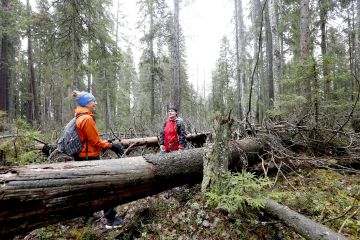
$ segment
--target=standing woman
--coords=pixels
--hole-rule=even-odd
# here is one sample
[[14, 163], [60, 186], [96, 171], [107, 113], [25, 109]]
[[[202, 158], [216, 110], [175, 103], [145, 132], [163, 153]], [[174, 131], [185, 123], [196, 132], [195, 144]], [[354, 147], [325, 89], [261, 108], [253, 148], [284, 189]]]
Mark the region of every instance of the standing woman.
[[170, 104], [168, 108], [168, 117], [165, 121], [163, 129], [160, 135], [159, 143], [161, 152], [169, 152], [179, 150], [183, 150], [186, 146], [186, 139], [185, 126], [183, 121], [182, 118], [178, 117], [177, 110], [176, 106], [171, 104]]
[[[96, 107], [97, 103], [94, 96], [90, 93], [86, 92], [73, 91], [73, 96], [75, 99], [78, 106], [75, 110], [76, 122], [76, 126], [80, 139], [82, 143], [82, 147], [81, 151], [78, 155], [74, 157], [76, 161], [91, 160], [100, 160], [100, 154], [102, 149], [110, 149], [116, 153], [116, 154], [121, 155], [124, 153], [123, 147], [119, 144], [113, 144], [105, 140], [101, 139], [94, 119]], [[108, 229], [120, 227], [123, 224], [123, 220], [114, 216], [116, 216], [116, 211], [114, 208], [104, 209], [104, 214], [107, 221], [106, 228]], [[85, 217], [84, 220], [87, 220], [91, 217]]]
[[90, 93], [86, 92], [73, 91], [73, 96], [75, 99], [78, 106], [75, 110], [76, 122], [76, 126], [81, 142], [83, 143], [81, 152], [75, 157], [75, 161], [88, 160], [100, 160], [100, 154], [102, 149], [111, 149], [116, 153], [122, 155], [123, 149], [121, 145], [117, 144], [113, 144], [107, 141], [101, 139], [94, 119], [95, 117], [95, 112], [97, 103], [94, 96]]

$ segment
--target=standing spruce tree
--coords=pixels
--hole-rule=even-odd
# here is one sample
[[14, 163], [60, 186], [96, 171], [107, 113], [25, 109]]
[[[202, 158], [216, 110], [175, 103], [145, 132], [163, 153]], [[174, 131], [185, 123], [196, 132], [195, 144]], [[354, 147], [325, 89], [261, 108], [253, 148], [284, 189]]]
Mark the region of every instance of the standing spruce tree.
[[238, 119], [242, 120], [244, 115], [242, 102], [244, 101], [242, 90], [246, 87], [242, 85], [242, 79], [245, 79], [245, 62], [244, 64], [246, 54], [245, 45], [245, 30], [243, 17], [242, 0], [234, 0], [235, 4], [235, 39], [236, 47], [235, 45], [236, 51], [236, 76], [237, 96], [238, 102], [237, 113]]
[[57, 124], [63, 125], [64, 100], [65, 96], [64, 86], [65, 78], [61, 58], [62, 60], [61, 52], [53, 48], [54, 44], [52, 34], [56, 32], [57, 23], [54, 19], [53, 15], [48, 10], [51, 6], [52, 3], [48, 1], [43, 0], [38, 2], [37, 9], [38, 9], [37, 13], [33, 13], [33, 25], [32, 25], [34, 44], [34, 51], [35, 61], [37, 68], [37, 77], [39, 85], [39, 91], [42, 113], [42, 121], [51, 126], [57, 126]]
[[213, 110], [216, 115], [220, 114], [224, 116], [225, 110], [234, 107], [228, 102], [230, 102], [228, 98], [229, 94], [231, 90], [230, 85], [230, 78], [232, 74], [230, 66], [231, 66], [231, 55], [229, 42], [227, 38], [223, 37], [221, 41], [220, 51], [220, 55], [218, 59], [216, 64], [216, 68], [213, 72], [212, 83], [212, 96]]
[[[12, 122], [15, 117], [24, 117], [16, 115], [20, 112], [16, 110], [20, 108], [20, 101], [25, 102], [26, 100], [22, 98], [20, 100], [19, 96], [23, 96], [29, 91], [18, 92], [16, 88], [20, 79], [18, 78], [19, 74], [16, 70], [20, 52], [21, 43], [20, 38], [23, 33], [23, 23], [25, 14], [24, 13], [24, 6], [21, 2], [16, 0], [10, 1], [6, 0], [2, 0], [1, 5], [1, 11], [2, 13], [0, 17], [1, 22], [0, 33], [1, 40], [0, 63], [0, 110], [7, 115], [7, 122]], [[26, 82], [26, 78], [21, 79]]]
[[116, 104], [118, 108], [118, 115], [119, 125], [124, 125], [125, 129], [129, 129], [136, 126], [133, 126], [134, 113], [132, 110], [132, 99], [131, 99], [134, 94], [134, 83], [137, 82], [137, 74], [135, 68], [134, 57], [131, 48], [128, 47], [126, 51], [127, 52], [123, 52], [121, 65], [119, 67], [117, 87], [117, 102]]
[[9, 56], [9, 51], [11, 43], [9, 37], [8, 31], [9, 19], [9, 0], [2, 0], [2, 6], [1, 4], [2, 14], [1, 23], [2, 28], [1, 35], [1, 41], [0, 64], [0, 110], [10, 115], [10, 91], [9, 87], [10, 85], [10, 81]]
[[[36, 122], [34, 123], [39, 124], [41, 120], [40, 115], [40, 105], [38, 97], [38, 85], [35, 76], [34, 62], [33, 55], [33, 49], [32, 44], [33, 40], [32, 35], [32, 28], [31, 24], [28, 24], [27, 29], [27, 36], [28, 44], [27, 55], [28, 59], [29, 77], [29, 95], [33, 97], [28, 101], [27, 112], [27, 120], [31, 122], [31, 123]], [[31, 8], [29, 0], [27, 0], [27, 9], [28, 21], [30, 22], [32, 17], [31, 10]]]
[[[165, 34], [169, 34], [166, 31], [168, 8], [164, 0], [144, 0], [138, 1], [138, 5], [141, 10], [141, 18], [142, 28], [144, 35], [141, 41], [147, 45], [143, 52], [140, 61], [140, 74], [139, 78], [140, 88], [136, 89], [139, 91], [136, 95], [138, 105], [137, 106], [140, 116], [140, 120], [145, 117], [149, 119], [152, 124], [156, 116], [160, 111], [160, 94], [159, 81], [164, 77], [160, 75], [163, 71], [160, 64], [161, 58], [160, 52], [167, 47], [158, 43], [163, 43], [163, 38]], [[147, 112], [149, 108], [151, 112]]]
[[[272, 50], [270, 58], [272, 59], [268, 63], [271, 68], [272, 75], [273, 79], [269, 79], [269, 90], [270, 106], [276, 106], [278, 96], [280, 92], [280, 87], [281, 65], [280, 40], [279, 39], [278, 14], [279, 12], [278, 9], [278, 0], [269, 0], [268, 4], [269, 12], [269, 23], [271, 31], [271, 45], [270, 42], [268, 48]], [[270, 31], [267, 36], [270, 38]], [[270, 74], [270, 69], [269, 72]]]
[[[87, 69], [95, 69], [97, 64], [103, 59], [110, 56], [104, 53], [109, 52], [114, 44], [109, 34], [111, 25], [109, 14], [110, 1], [91, 0], [87, 1], [78, 1], [74, 0], [68, 1], [56, 1], [51, 5], [55, 8], [51, 16], [51, 20], [54, 25], [54, 30], [50, 35], [50, 41], [51, 45], [49, 49], [52, 53], [54, 59], [56, 59], [57, 77], [56, 81], [60, 80], [62, 88], [67, 89], [61, 92], [64, 100], [62, 106], [67, 106], [67, 111], [60, 109], [61, 121], [67, 120], [73, 111], [73, 104], [68, 97], [74, 89], [87, 90], [84, 79], [85, 73], [84, 68], [85, 59], [88, 60], [90, 55], [92, 66], [87, 65]], [[106, 122], [109, 123], [110, 114], [108, 110], [109, 103], [106, 99], [99, 99], [100, 112], [106, 113], [105, 116]], [[101, 76], [102, 81], [105, 81], [104, 75], [99, 72], [104, 73], [104, 69], [97, 68], [97, 72], [92, 72], [90, 77], [97, 76]], [[94, 79], [93, 85], [91, 91], [100, 90], [93, 87], [97, 84]], [[110, 50], [107, 50], [108, 46]], [[101, 107], [108, 106], [105, 108]]]
[[173, 57], [173, 69], [174, 91], [174, 99], [173, 101], [176, 105], [178, 109], [179, 112], [181, 108], [181, 88], [180, 67], [180, 31], [179, 14], [180, 10], [179, 3], [180, 0], [174, 0], [174, 17], [173, 44], [173, 50], [174, 48]]

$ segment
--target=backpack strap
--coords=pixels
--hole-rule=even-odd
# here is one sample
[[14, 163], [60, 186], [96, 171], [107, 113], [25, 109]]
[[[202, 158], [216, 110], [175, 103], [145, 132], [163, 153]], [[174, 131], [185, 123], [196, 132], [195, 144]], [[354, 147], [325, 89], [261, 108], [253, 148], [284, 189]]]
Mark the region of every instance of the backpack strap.
[[[86, 155], [85, 160], [88, 160], [88, 142], [89, 141], [85, 140], [86, 148]], [[87, 114], [80, 114], [76, 116], [76, 120], [77, 119], [81, 116], [85, 115], [89, 115]], [[75, 125], [76, 127], [76, 124]]]

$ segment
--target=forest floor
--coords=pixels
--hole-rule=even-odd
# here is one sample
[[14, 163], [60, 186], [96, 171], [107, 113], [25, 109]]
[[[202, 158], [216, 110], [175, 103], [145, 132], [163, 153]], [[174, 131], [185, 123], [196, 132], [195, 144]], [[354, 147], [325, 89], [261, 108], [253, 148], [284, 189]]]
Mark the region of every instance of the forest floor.
[[[233, 213], [229, 213], [223, 209], [211, 209], [207, 206], [206, 201], [200, 190], [200, 185], [178, 187], [159, 194], [122, 205], [117, 207], [118, 215], [124, 219], [125, 223], [121, 228], [114, 230], [106, 230], [103, 217], [84, 226], [80, 218], [34, 230], [26, 236], [19, 236], [15, 238], [28, 240], [67, 239], [85, 240], [98, 239], [211, 239], [262, 239], [266, 240], [295, 239], [305, 239], [281, 223], [262, 212]], [[272, 190], [284, 193], [279, 202], [319, 223], [323, 223], [334, 231], [338, 232], [351, 239], [360, 239], [360, 174], [339, 172], [331, 169], [318, 169], [310, 168], [288, 173], [271, 179], [274, 184]]]

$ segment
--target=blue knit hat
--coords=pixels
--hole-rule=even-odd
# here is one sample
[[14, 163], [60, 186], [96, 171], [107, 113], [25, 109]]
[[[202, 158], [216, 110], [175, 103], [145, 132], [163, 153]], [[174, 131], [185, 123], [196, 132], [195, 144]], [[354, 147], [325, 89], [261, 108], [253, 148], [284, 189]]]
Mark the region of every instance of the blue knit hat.
[[91, 101], [95, 101], [95, 97], [90, 93], [86, 92], [84, 94], [80, 94], [80, 95], [76, 100], [76, 102], [79, 106], [84, 107]]

